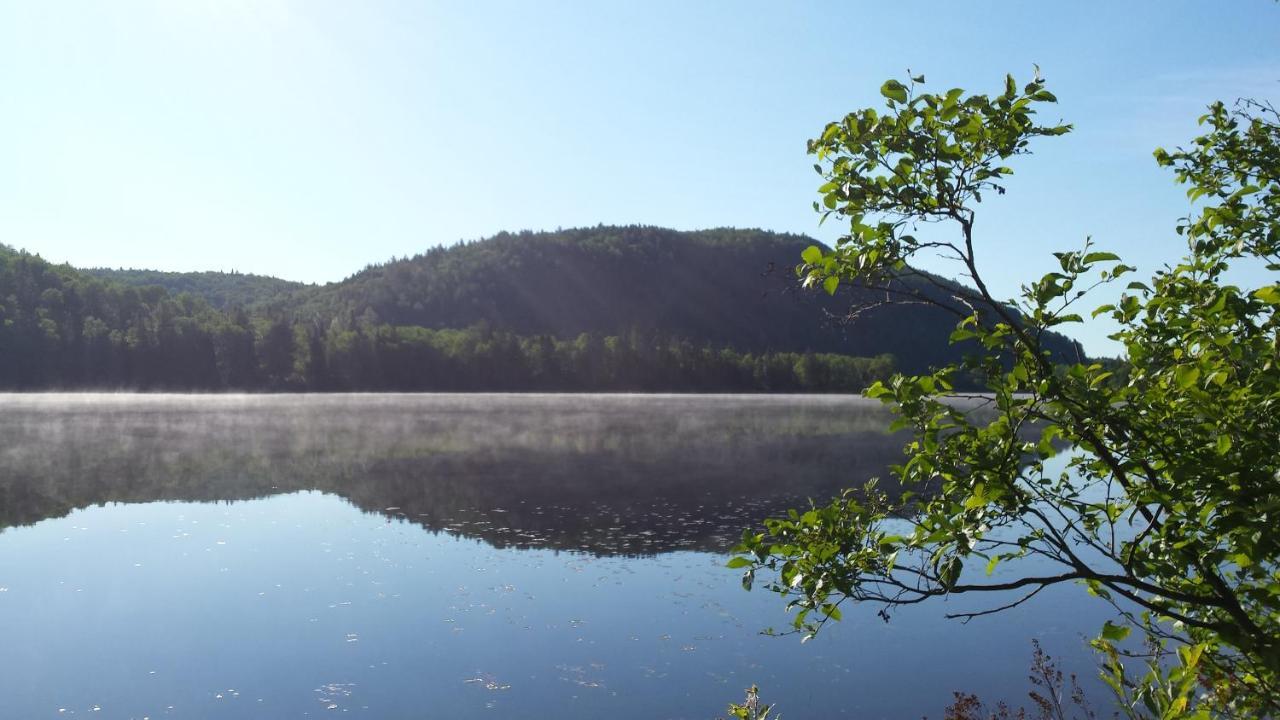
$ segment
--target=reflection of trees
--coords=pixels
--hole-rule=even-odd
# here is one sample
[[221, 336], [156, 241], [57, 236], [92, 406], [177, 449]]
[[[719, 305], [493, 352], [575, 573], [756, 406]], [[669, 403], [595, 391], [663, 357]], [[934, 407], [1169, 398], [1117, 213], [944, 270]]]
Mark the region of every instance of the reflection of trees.
[[90, 505], [117, 502], [240, 500], [311, 488], [340, 495], [365, 511], [405, 518], [428, 529], [475, 537], [500, 547], [544, 547], [600, 553], [648, 554], [681, 549], [722, 549], [735, 541], [742, 529], [811, 497], [820, 500], [879, 473], [899, 456], [901, 442], [884, 434], [886, 419], [878, 407], [855, 399], [754, 397], [460, 396], [203, 396], [10, 396], [0, 428], [0, 527], [28, 524]]

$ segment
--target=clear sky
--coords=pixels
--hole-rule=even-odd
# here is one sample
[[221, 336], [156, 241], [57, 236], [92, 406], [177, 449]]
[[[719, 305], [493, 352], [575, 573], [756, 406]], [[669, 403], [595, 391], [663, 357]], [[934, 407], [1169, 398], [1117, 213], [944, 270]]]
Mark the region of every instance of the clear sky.
[[[129, 2], [0, 0], [0, 241], [80, 266], [238, 270], [314, 282], [338, 280], [371, 263], [501, 231], [635, 222], [687, 229], [722, 226], [758, 227], [835, 239], [837, 226], [818, 227], [811, 205], [818, 182], [803, 144], [829, 120], [881, 100], [877, 91], [883, 79], [920, 71], [932, 87], [997, 92], [1007, 71], [1025, 81], [1038, 63], [1076, 133], [1041, 143], [1034, 156], [1018, 161], [1009, 195], [987, 204], [978, 220], [989, 284], [1006, 296], [1053, 264], [1050, 251], [1075, 248], [1087, 234], [1147, 272], [1178, 256], [1182, 248], [1171, 227], [1188, 209], [1184, 194], [1150, 158], [1154, 146], [1183, 143], [1196, 133], [1195, 118], [1208, 101], [1246, 96], [1280, 100], [1280, 4], [1267, 0], [1188, 2], [644, 2], [324, 2], [320, 0], [188, 0]], [[1094, 352], [1111, 349], [1100, 324], [1074, 333]]]

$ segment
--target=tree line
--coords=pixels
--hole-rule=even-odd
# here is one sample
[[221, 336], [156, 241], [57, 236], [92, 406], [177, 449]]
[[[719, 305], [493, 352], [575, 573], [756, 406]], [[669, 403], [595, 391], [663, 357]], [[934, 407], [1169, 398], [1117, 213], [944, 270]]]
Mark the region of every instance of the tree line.
[[172, 294], [160, 286], [134, 287], [93, 277], [66, 266], [55, 266], [34, 255], [0, 247], [0, 387], [9, 390], [108, 388], [153, 390], [340, 391], [632, 391], [771, 392], [856, 392], [891, 375], [895, 364], [890, 356], [858, 357], [832, 353], [788, 352], [747, 352], [638, 328], [620, 336], [584, 332], [571, 339], [546, 335], [518, 335], [483, 322], [461, 329], [392, 325], [368, 315], [354, 318], [350, 313], [304, 318], [278, 313], [250, 311], [241, 306], [220, 309], [189, 293]]

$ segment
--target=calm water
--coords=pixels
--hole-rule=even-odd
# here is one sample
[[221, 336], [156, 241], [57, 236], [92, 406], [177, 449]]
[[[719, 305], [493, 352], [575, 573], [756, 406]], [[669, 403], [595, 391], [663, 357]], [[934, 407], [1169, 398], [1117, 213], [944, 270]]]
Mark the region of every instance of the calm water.
[[810, 643], [759, 635], [760, 629], [788, 625], [779, 597], [741, 591], [738, 573], [723, 569], [726, 548], [759, 519], [860, 484], [898, 459], [903, 439], [886, 434], [887, 416], [876, 403], [832, 397], [464, 395], [248, 396], [0, 395], [0, 718], [302, 718], [350, 714], [373, 718], [716, 718], [754, 682], [788, 719], [941, 717], [954, 689], [1021, 701], [1033, 636], [1070, 669], [1092, 677], [1092, 660], [1081, 639], [1109, 614], [1075, 587], [1044, 594], [1016, 611], [964, 625], [941, 619], [942, 612], [983, 608], [959, 599], [898, 613], [886, 625], [871, 607], [846, 611], [846, 619]]

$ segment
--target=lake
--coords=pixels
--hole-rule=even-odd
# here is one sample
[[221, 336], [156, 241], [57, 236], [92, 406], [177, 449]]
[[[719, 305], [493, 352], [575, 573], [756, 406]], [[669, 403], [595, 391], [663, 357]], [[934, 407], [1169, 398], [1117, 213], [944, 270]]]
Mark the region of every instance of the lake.
[[942, 613], [995, 606], [1008, 599], [956, 598], [899, 611], [886, 624], [873, 607], [853, 608], [814, 641], [761, 635], [761, 629], [789, 627], [781, 598], [764, 591], [744, 592], [737, 571], [724, 569], [727, 548], [762, 519], [860, 485], [899, 459], [904, 437], [887, 433], [889, 416], [877, 402], [836, 396], [558, 395], [0, 395], [0, 716], [16, 718], [293, 718], [355, 715], [373, 718], [716, 718], [752, 684], [789, 719], [941, 717], [955, 690], [1019, 702], [1026, 697], [1032, 637], [1085, 682], [1098, 705], [1109, 698], [1092, 679], [1095, 663], [1083, 640], [1112, 615], [1079, 587], [1053, 588], [1013, 611], [960, 624]]

